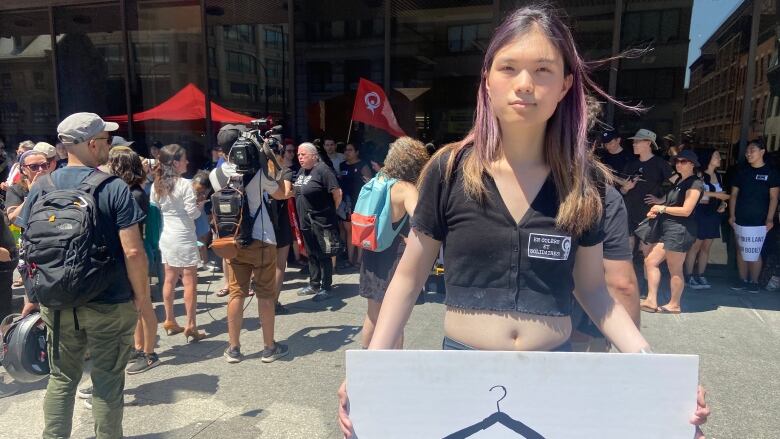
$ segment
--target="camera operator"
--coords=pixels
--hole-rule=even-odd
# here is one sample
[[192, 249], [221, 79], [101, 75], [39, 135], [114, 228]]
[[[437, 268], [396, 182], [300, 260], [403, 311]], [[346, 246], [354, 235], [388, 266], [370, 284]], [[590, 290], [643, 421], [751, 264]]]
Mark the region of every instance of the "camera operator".
[[[243, 321], [244, 300], [249, 294], [250, 279], [254, 275], [260, 320], [261, 320], [264, 345], [261, 358], [262, 362], [269, 363], [288, 354], [288, 347], [274, 340], [274, 329], [276, 294], [276, 267], [277, 261], [275, 232], [269, 214], [268, 205], [264, 200], [264, 192], [276, 199], [284, 199], [285, 193], [284, 188], [268, 176], [266, 159], [264, 155], [260, 163], [253, 165], [255, 172], [240, 173], [235, 156], [229, 152], [225, 163], [211, 172], [210, 179], [215, 192], [230, 184], [242, 185], [249, 212], [252, 212], [251, 231], [251, 242], [247, 245], [239, 246], [237, 256], [227, 260], [227, 278], [229, 298], [227, 315], [228, 321], [229, 345], [223, 354], [228, 363], [239, 363], [243, 358], [240, 348], [240, 333]], [[243, 140], [242, 136], [230, 149], [234, 148]]]

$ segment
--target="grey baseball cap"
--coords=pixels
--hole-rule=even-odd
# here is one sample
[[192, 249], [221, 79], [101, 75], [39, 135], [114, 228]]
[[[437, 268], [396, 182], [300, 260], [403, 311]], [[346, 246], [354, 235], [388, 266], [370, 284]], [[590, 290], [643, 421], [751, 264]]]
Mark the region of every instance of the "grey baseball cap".
[[129, 141], [124, 138], [120, 136], [113, 136], [112, 139], [111, 145], [112, 147], [121, 146], [130, 146], [135, 142], [133, 141]]
[[657, 150], [658, 146], [656, 143], [656, 137], [657, 139], [656, 133], [647, 129], [639, 129], [634, 136], [628, 138], [634, 140], [649, 140]]
[[38, 151], [44, 153], [49, 160], [57, 156], [56, 148], [52, 145], [46, 142], [39, 142], [34, 146], [33, 151]]
[[117, 123], [105, 121], [96, 114], [92, 113], [75, 113], [65, 118], [57, 127], [58, 139], [62, 142], [68, 144], [78, 144], [83, 143], [93, 138], [103, 131], [116, 131], [119, 127]]

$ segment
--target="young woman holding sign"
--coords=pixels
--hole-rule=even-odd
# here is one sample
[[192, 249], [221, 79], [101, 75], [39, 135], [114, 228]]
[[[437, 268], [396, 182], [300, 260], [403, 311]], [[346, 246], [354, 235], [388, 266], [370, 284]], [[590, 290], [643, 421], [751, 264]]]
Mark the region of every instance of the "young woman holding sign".
[[[487, 49], [481, 74], [474, 127], [464, 140], [445, 147], [430, 160], [420, 178], [419, 197], [405, 251], [385, 296], [369, 349], [390, 349], [397, 343], [443, 241], [447, 286], [444, 349], [515, 350], [551, 351], [568, 349], [572, 290], [591, 318], [621, 352], [648, 352], [650, 348], [623, 307], [616, 304], [605, 288], [601, 240], [602, 197], [605, 175], [602, 167], [590, 159], [586, 135], [587, 123], [586, 87], [610, 99], [591, 81], [568, 28], [549, 8], [526, 7], [511, 14], [495, 33]], [[347, 438], [352, 435], [345, 382], [340, 389], [340, 426]], [[695, 421], [701, 423], [707, 409], [702, 407]]]

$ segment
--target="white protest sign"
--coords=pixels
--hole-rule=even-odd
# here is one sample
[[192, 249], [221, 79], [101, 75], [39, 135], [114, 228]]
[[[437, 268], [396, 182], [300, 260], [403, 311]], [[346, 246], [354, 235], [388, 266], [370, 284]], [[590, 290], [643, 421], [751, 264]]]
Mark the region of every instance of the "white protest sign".
[[467, 351], [354, 351], [347, 351], [347, 388], [350, 401], [350, 417], [355, 427], [356, 436], [361, 439], [394, 438], [441, 438], [612, 439], [692, 439], [696, 429], [688, 422], [695, 410], [698, 378], [698, 356], [682, 355]]
[[753, 262], [758, 261], [767, 232], [766, 226], [742, 226], [735, 224], [734, 227], [735, 233], [742, 257], [744, 261]]

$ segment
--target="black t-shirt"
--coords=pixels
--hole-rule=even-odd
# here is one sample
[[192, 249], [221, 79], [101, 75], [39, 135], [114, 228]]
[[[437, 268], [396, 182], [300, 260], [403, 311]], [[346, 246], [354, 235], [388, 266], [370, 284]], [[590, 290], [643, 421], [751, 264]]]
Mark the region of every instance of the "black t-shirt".
[[[118, 178], [112, 178], [97, 189], [95, 194], [98, 205], [98, 227], [106, 238], [108, 248], [113, 250], [116, 263], [114, 267], [116, 275], [110, 286], [92, 301], [109, 304], [122, 303], [132, 300], [133, 292], [127, 274], [122, 247], [119, 238], [119, 231], [142, 222], [145, 216], [133, 199], [131, 192], [126, 183]], [[69, 166], [56, 170], [51, 174], [56, 188], [74, 188], [81, 184], [96, 169], [83, 166]], [[24, 208], [15, 223], [24, 229], [29, 217], [31, 207], [35, 202], [40, 194], [39, 186], [33, 185]]]
[[[703, 181], [694, 174], [684, 180], [677, 182], [666, 195], [664, 205], [670, 207], [683, 207], [688, 190], [699, 190], [699, 196], [696, 203], [698, 203], [703, 193], [704, 187]], [[663, 215], [664, 220], [674, 221], [688, 225], [693, 225], [697, 222], [692, 214], [687, 217], [683, 217], [674, 215]]]
[[339, 178], [344, 195], [345, 200], [349, 200], [353, 209], [358, 198], [360, 191], [364, 184], [362, 172], [362, 169], [367, 166], [367, 162], [359, 161], [353, 164], [349, 164], [345, 161], [340, 164], [340, 173]]
[[8, 187], [6, 194], [5, 204], [6, 208], [18, 206], [22, 204], [28, 195], [29, 190], [20, 184], [17, 183]]
[[619, 191], [610, 185], [606, 188], [604, 210], [604, 225], [603, 258], [610, 260], [632, 260], [632, 253], [629, 243], [628, 222], [628, 214], [622, 197]]
[[770, 188], [780, 187], [780, 176], [776, 170], [766, 164], [758, 169], [748, 165], [739, 168], [732, 186], [739, 188], [736, 204], [736, 223], [743, 226], [758, 226], [765, 225], [769, 206]]
[[654, 155], [652, 158], [644, 162], [637, 159], [629, 163], [624, 170], [624, 175], [628, 178], [638, 176], [639, 178], [634, 188], [624, 194], [624, 199], [629, 217], [629, 221], [634, 226], [639, 222], [645, 218], [650, 206], [646, 204], [644, 199], [646, 195], [651, 194], [658, 197], [663, 196], [662, 184], [673, 175], [673, 171], [670, 165], [663, 158]]
[[[287, 206], [288, 200], [283, 200], [269, 199], [271, 212], [276, 217], [272, 221], [275, 228], [275, 233], [278, 242], [283, 230], [290, 229], [290, 225], [289, 214]], [[285, 181], [294, 182], [294, 175], [292, 170], [288, 168], [284, 168], [282, 171], [282, 175], [280, 183], [281, 185]]]
[[618, 154], [612, 154], [604, 148], [596, 149], [596, 154], [600, 161], [611, 169], [614, 175], [622, 179], [630, 177], [622, 173], [626, 168], [628, 164], [636, 159], [636, 157], [630, 150], [622, 149]]
[[440, 155], [422, 178], [418, 203], [412, 219], [412, 227], [417, 231], [444, 243], [446, 297], [444, 303], [457, 308], [502, 311], [517, 311], [540, 315], [565, 316], [571, 313], [571, 294], [574, 288], [573, 269], [578, 246], [591, 246], [603, 241], [602, 223], [596, 224], [583, 236], [574, 236], [556, 227], [556, 217], [559, 205], [557, 192], [552, 176], [548, 177], [519, 223], [516, 223], [504, 204], [492, 177], [485, 175], [484, 180], [487, 190], [486, 203], [482, 205], [467, 197], [464, 190], [462, 173], [460, 169], [469, 149], [460, 160], [450, 179], [445, 181], [446, 164], [450, 154]]
[[338, 223], [333, 198], [331, 192], [339, 188], [338, 182], [335, 173], [332, 168], [322, 162], [317, 162], [313, 168], [309, 170], [301, 168], [293, 184], [296, 200], [296, 207], [300, 220], [300, 228], [306, 230], [310, 229], [310, 219], [322, 225], [335, 227]]
[[131, 194], [133, 198], [144, 215], [144, 216], [148, 213], [149, 207], [149, 196], [143, 189], [140, 185], [135, 185], [130, 188]]

